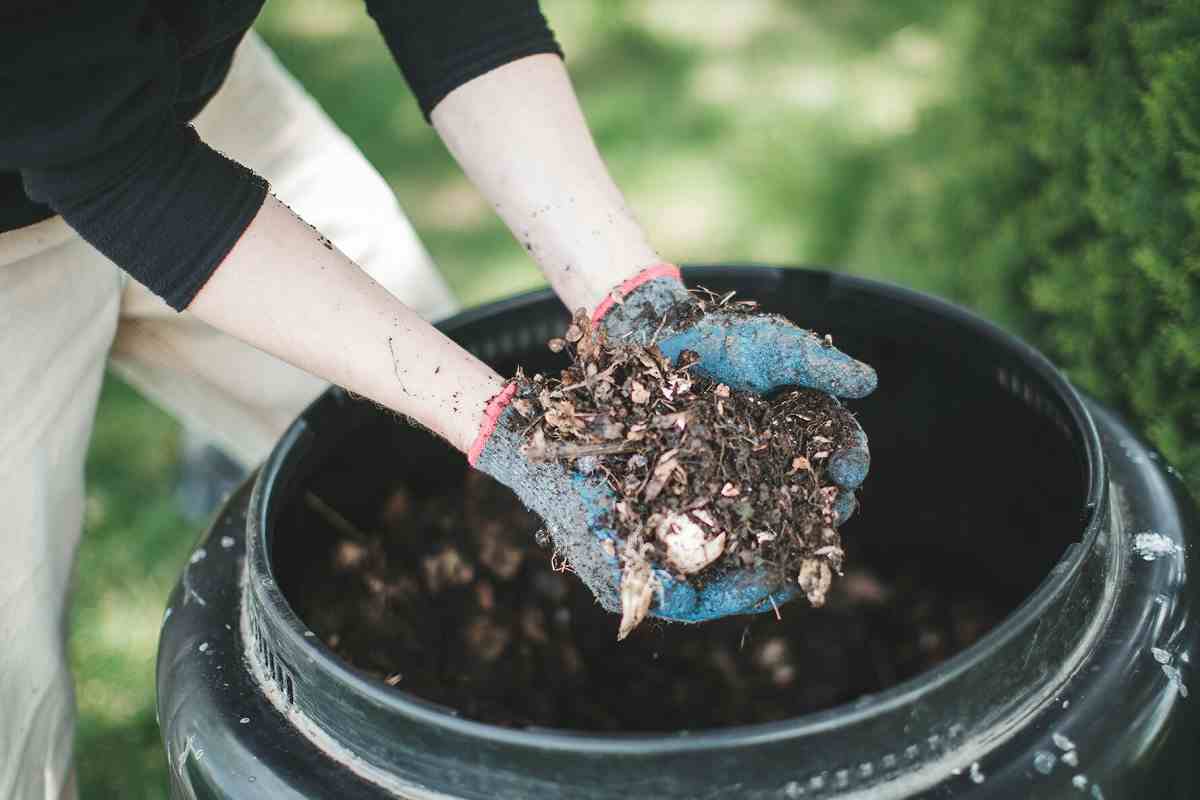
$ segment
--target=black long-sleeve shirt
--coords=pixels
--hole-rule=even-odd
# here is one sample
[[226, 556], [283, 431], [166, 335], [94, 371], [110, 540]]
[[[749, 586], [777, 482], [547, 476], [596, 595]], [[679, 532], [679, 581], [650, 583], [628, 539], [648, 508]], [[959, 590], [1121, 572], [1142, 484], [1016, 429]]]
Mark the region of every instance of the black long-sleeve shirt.
[[[229, 69], [234, 51], [265, 0], [36, 0], [10, 0], [0, 6], [0, 233], [59, 214], [87, 241], [178, 310], [187, 306], [260, 209], [268, 187], [262, 178], [203, 144], [189, 122], [218, 90]], [[526, 54], [561, 53], [535, 0], [366, 0], [366, 4], [426, 116], [455, 87]]]

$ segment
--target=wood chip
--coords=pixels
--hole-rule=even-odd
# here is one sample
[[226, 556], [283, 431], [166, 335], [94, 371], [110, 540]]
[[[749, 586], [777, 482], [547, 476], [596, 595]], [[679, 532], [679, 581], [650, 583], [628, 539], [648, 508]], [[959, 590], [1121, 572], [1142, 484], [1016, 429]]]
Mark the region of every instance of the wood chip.
[[670, 478], [677, 464], [676, 458], [677, 450], [673, 449], [665, 452], [661, 455], [652, 472], [652, 476], [646, 485], [644, 495], [647, 502], [651, 501], [659, 495]]

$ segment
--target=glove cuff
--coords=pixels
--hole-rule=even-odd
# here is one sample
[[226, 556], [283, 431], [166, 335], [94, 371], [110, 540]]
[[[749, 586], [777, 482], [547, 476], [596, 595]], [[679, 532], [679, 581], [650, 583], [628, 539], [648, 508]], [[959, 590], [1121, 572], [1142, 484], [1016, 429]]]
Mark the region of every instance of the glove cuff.
[[484, 418], [481, 424], [479, 432], [467, 455], [468, 463], [474, 468], [484, 448], [494, 432], [501, 416], [513, 398], [517, 390], [517, 385], [515, 381], [509, 383], [490, 400], [485, 410]]
[[650, 281], [657, 279], [672, 279], [682, 283], [681, 272], [678, 266], [665, 262], [660, 262], [644, 269], [612, 289], [609, 293], [597, 306], [592, 315], [591, 319], [593, 326], [598, 325], [613, 307], [623, 300], [637, 288]]
[[689, 295], [683, 284], [679, 266], [663, 262], [648, 267], [615, 287], [597, 306], [591, 317], [593, 326], [602, 326], [610, 336], [621, 336], [640, 327], [647, 317], [660, 317], [675, 305], [688, 299]]

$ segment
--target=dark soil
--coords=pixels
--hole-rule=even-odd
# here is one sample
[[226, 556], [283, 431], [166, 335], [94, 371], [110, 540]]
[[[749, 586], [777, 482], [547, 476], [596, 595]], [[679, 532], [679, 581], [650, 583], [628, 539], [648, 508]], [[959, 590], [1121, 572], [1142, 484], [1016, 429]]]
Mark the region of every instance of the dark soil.
[[593, 328], [581, 310], [562, 338], [551, 340], [550, 350], [568, 353], [572, 363], [555, 377], [518, 375], [518, 394], [512, 405], [527, 421], [525, 455], [536, 460], [560, 460], [582, 473], [602, 475], [618, 498], [609, 526], [617, 532], [618, 542], [604, 542], [623, 565], [621, 638], [640, 622], [653, 589], [650, 567], [663, 567], [679, 579], [699, 585], [725, 571], [762, 566], [776, 586], [798, 582], [813, 606], [823, 605], [834, 573], [841, 573], [844, 553], [835, 524], [834, 504], [842, 490], [825, 477], [830, 456], [852, 443], [854, 419], [835, 399], [814, 390], [800, 390], [769, 398], [725, 386], [692, 372], [699, 356], [685, 349], [674, 364], [656, 347], [609, 341]]
[[782, 621], [768, 614], [688, 626], [649, 620], [620, 644], [613, 640], [614, 617], [599, 607], [583, 584], [537, 546], [539, 523], [508, 490], [466, 467], [462, 485], [450, 480], [444, 494], [418, 497], [396, 485], [369, 531], [357, 530], [311, 493], [294, 538], [307, 552], [281, 580], [289, 600], [318, 637], [354, 666], [399, 689], [446, 706], [469, 718], [504, 726], [537, 726], [596, 731], [675, 731], [777, 720], [828, 707], [886, 688], [936, 664], [980, 638], [1007, 610], [974, 585], [951, 588], [920, 553], [868, 567], [849, 558], [845, 577], [834, 584], [824, 609], [813, 609], [800, 601], [781, 607]]

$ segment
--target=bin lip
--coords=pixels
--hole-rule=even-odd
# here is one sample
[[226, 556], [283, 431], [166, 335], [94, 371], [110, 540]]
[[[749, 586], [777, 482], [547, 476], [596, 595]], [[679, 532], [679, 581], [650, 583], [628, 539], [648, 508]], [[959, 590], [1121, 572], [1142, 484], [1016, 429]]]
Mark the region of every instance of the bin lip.
[[[242, 602], [254, 602], [277, 620], [279, 632], [307, 651], [312, 667], [333, 673], [348, 690], [371, 705], [420, 725], [443, 729], [447, 733], [499, 746], [596, 754], [652, 756], [744, 747], [820, 734], [895, 711], [919, 700], [922, 695], [981, 665], [988, 655], [1021, 635], [1024, 628], [1043, 616], [1062, 590], [1073, 582], [1100, 536], [1108, 500], [1107, 466], [1097, 427], [1084, 402], [1065, 376], [1032, 346], [976, 314], [941, 298], [883, 281], [808, 267], [785, 267], [740, 262], [723, 265], [688, 265], [684, 275], [697, 280], [727, 278], [752, 270], [756, 277], [782, 281], [786, 272], [800, 272], [836, 287], [878, 294], [948, 320], [1013, 352], [1057, 394], [1069, 411], [1084, 450], [1087, 486], [1080, 546], [1070, 546], [1032, 594], [981, 639], [935, 667], [876, 694], [866, 695], [838, 706], [786, 720], [757, 724], [661, 733], [600, 733], [552, 728], [505, 728], [457, 716], [452, 710], [359, 675], [317, 638], [305, 637], [306, 626], [280, 592], [265, 540], [273, 488], [297, 441], [308, 431], [307, 416], [327, 399], [327, 392], [293, 422], [269, 455], [255, 481], [248, 509], [247, 568], [256, 570], [271, 590], [263, 590], [263, 581], [248, 581], [249, 592]], [[439, 328], [448, 332], [492, 316], [554, 297], [550, 289], [537, 289], [470, 309], [438, 323]]]

